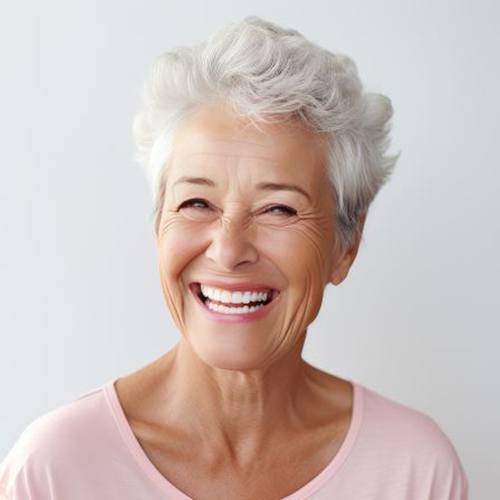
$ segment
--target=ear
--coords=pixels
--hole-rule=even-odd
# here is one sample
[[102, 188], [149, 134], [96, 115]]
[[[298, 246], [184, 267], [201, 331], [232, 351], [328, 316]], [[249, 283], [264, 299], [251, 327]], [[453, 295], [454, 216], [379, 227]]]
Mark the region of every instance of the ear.
[[334, 268], [330, 276], [330, 282], [337, 286], [346, 278], [351, 267], [357, 255], [363, 231], [366, 218], [366, 212], [360, 216], [357, 226], [355, 237], [353, 243], [350, 248], [344, 251], [334, 263]]

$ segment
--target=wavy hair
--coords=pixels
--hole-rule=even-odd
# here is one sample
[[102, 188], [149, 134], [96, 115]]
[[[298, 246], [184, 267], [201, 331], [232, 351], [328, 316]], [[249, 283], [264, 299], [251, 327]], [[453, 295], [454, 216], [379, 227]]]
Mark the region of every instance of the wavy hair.
[[299, 117], [307, 127], [325, 136], [328, 154], [327, 166], [331, 189], [334, 196], [337, 237], [343, 250], [351, 246], [361, 217], [365, 216], [376, 194], [390, 176], [400, 154], [390, 156], [385, 153], [389, 145], [390, 122], [393, 112], [391, 100], [383, 94], [364, 92], [353, 60], [344, 54], [333, 53], [308, 40], [299, 31], [284, 28], [256, 16], [249, 16], [240, 21], [230, 23], [209, 37], [205, 42], [189, 47], [177, 47], [160, 55], [152, 65], [142, 91], [142, 106], [134, 118], [133, 133], [136, 149], [136, 159], [144, 168], [153, 190], [155, 229], [157, 233], [165, 193], [164, 176], [176, 128], [199, 105], [225, 102], [255, 125], [287, 120], [291, 117]]

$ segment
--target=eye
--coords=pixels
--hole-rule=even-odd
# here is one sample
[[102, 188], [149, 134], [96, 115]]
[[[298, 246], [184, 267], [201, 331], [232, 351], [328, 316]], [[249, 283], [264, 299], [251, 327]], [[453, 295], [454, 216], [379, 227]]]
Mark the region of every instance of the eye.
[[272, 213], [280, 215], [289, 215], [289, 216], [298, 214], [296, 210], [284, 205], [275, 205], [265, 210], [265, 213]]
[[[178, 207], [178, 211], [182, 209], [193, 209], [197, 212], [206, 212], [210, 207], [207, 201], [203, 199], [199, 198], [194, 198], [185, 201]], [[297, 211], [294, 209], [285, 205], [274, 205], [265, 209], [263, 213], [267, 214], [269, 213], [274, 215], [289, 216], [297, 215]]]
[[181, 208], [188, 207], [198, 209], [208, 208], [208, 204], [205, 200], [198, 198], [195, 198], [184, 201], [178, 208], [179, 211]]

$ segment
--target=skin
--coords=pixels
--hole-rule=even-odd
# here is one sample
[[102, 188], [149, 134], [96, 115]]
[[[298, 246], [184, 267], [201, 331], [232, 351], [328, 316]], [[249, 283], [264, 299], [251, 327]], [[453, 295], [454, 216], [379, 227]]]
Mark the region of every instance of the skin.
[[[115, 385], [129, 422], [151, 461], [176, 487], [195, 498], [219, 498], [222, 491], [236, 498], [278, 498], [294, 492], [318, 474], [338, 451], [348, 429], [352, 412], [352, 388], [351, 383], [313, 367], [301, 358], [308, 326], [319, 312], [325, 287], [330, 283], [338, 285], [346, 278], [357, 252], [365, 219], [361, 221], [353, 247], [341, 253], [335, 237], [334, 201], [328, 189], [324, 163], [326, 148], [320, 136], [304, 128], [297, 119], [283, 124], [260, 124], [260, 131], [222, 104], [201, 107], [178, 128], [167, 170], [164, 203], [156, 237], [161, 285], [167, 305], [182, 337], [173, 349], [146, 367], [119, 380]], [[265, 317], [246, 323], [231, 323], [209, 320], [194, 298], [187, 285], [211, 279], [232, 283], [251, 282], [265, 283], [280, 290], [278, 301]], [[262, 181], [297, 185], [310, 196], [287, 190], [262, 190], [255, 187]], [[210, 178], [214, 186], [177, 181], [183, 176]], [[192, 198], [204, 201], [186, 204]]]

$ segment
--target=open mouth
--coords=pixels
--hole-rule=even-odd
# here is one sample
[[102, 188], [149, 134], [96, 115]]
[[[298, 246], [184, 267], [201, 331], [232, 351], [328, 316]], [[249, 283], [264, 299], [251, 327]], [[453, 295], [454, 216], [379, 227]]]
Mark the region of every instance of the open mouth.
[[229, 314], [250, 314], [264, 308], [272, 302], [280, 294], [279, 290], [270, 288], [253, 292], [247, 291], [238, 291], [234, 292], [226, 291], [219, 293], [213, 289], [203, 286], [199, 283], [191, 283], [189, 286], [194, 294], [203, 305], [214, 312]]

